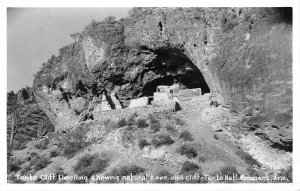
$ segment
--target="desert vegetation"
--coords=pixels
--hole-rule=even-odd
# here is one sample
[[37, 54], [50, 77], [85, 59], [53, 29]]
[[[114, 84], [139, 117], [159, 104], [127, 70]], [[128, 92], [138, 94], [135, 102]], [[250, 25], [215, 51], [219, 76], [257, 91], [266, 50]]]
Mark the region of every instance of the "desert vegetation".
[[88, 141], [86, 136], [89, 130], [89, 129], [83, 126], [84, 125], [79, 125], [73, 130], [71, 130], [61, 136], [59, 144], [59, 147], [62, 151], [62, 155], [69, 158], [72, 158], [76, 153], [90, 145], [91, 143], [92, 142]]
[[79, 159], [74, 167], [74, 173], [80, 176], [86, 176], [89, 178], [94, 174], [103, 172], [109, 165], [109, 163], [110, 157], [106, 154], [99, 155], [95, 154], [91, 155], [92, 154], [87, 154], [79, 158]]

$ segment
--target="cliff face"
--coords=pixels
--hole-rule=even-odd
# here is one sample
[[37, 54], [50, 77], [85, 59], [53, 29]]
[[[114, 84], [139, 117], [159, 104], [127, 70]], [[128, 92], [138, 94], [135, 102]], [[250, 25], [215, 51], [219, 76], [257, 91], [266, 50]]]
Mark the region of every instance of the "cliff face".
[[54, 123], [58, 129], [71, 128], [80, 121], [86, 120], [91, 113], [98, 110], [102, 91], [115, 92], [124, 106], [129, 104], [130, 99], [145, 96], [151, 96], [157, 85], [170, 85], [177, 81], [182, 88], [202, 88], [202, 92], [211, 94], [213, 100], [245, 116], [245, 125], [250, 131], [258, 129], [262, 130], [264, 134], [271, 135], [266, 140], [278, 142], [277, 147], [286, 146], [291, 148], [292, 106], [292, 21], [288, 8], [134, 8], [130, 13], [130, 17], [116, 21], [110, 17], [101, 22], [93, 22], [85, 28], [83, 32], [73, 35], [75, 42], [61, 49], [59, 56], [53, 56], [36, 75], [34, 82], [35, 93], [40, 106]]

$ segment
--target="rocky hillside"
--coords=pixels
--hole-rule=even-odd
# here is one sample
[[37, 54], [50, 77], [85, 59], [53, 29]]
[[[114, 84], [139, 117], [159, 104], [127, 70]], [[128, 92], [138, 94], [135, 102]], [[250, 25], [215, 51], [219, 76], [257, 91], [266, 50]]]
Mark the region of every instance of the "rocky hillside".
[[13, 114], [14, 108], [16, 108], [15, 131], [13, 145], [13, 150], [21, 150], [25, 148], [27, 143], [31, 141], [39, 138], [39, 137], [44, 135], [55, 130], [54, 127], [46, 115], [39, 107], [36, 101], [31, 88], [27, 87], [22, 89], [15, 94], [14, 92], [9, 92], [7, 95], [7, 141], [9, 147], [9, 143], [11, 136], [11, 130]]
[[151, 96], [158, 85], [171, 85], [175, 81], [179, 83], [181, 88], [202, 88], [203, 93], [211, 93], [211, 100], [229, 109], [234, 113], [238, 113], [243, 120], [240, 125], [244, 130], [252, 132], [258, 137], [265, 140], [273, 147], [288, 151], [292, 151], [292, 17], [290, 8], [134, 8], [129, 13], [129, 17], [119, 20], [109, 17], [102, 21], [94, 21], [90, 24], [80, 33], [72, 34], [75, 42], [62, 48], [58, 56], [53, 56], [45, 63], [40, 71], [36, 74], [33, 86], [35, 95], [40, 106], [50, 119], [58, 130], [72, 128], [80, 122], [92, 119], [94, 114], [99, 110], [102, 91], [115, 92], [125, 108], [131, 99], [143, 96]]

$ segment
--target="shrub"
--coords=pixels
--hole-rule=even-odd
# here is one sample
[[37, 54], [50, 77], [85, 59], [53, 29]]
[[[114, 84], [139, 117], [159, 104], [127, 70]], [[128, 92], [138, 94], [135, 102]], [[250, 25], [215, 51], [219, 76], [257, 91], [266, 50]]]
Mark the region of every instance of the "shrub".
[[127, 125], [130, 126], [132, 126], [136, 124], [135, 119], [136, 118], [130, 117], [129, 117], [127, 121]]
[[46, 167], [50, 162], [48, 157], [44, 157], [45, 156], [41, 157], [37, 157], [32, 163], [33, 165], [34, 163], [33, 170], [38, 171]]
[[202, 154], [199, 156], [198, 157], [198, 161], [201, 163], [205, 163], [207, 159], [207, 157]]
[[[220, 176], [223, 176], [224, 178], [225, 175], [233, 177], [232, 176], [235, 174], [237, 174], [238, 179], [240, 175], [235, 166], [229, 165], [227, 165], [225, 166], [220, 169]], [[232, 181], [230, 180], [226, 180], [227, 183], [233, 183], [233, 179]], [[224, 180], [220, 182], [226, 181]]]
[[19, 160], [15, 160], [17, 161], [9, 162], [8, 163], [7, 168], [8, 172], [16, 172], [20, 170], [21, 169], [20, 164], [21, 166], [21, 161]]
[[159, 114], [161, 118], [169, 120], [171, 120], [173, 116], [171, 113], [164, 111]]
[[238, 172], [235, 166], [229, 165], [227, 165], [223, 167], [220, 169], [220, 174], [223, 175], [227, 175], [232, 176], [233, 173], [238, 174]]
[[138, 115], [137, 113], [134, 113], [130, 115], [131, 118], [135, 118], [139, 116]]
[[68, 157], [66, 158], [71, 158], [81, 149], [80, 145], [77, 144], [73, 142], [67, 142], [63, 145], [62, 152], [63, 156]]
[[195, 172], [201, 168], [195, 163], [189, 161], [185, 161], [182, 165], [181, 169], [180, 174], [191, 173]]
[[48, 139], [45, 139], [41, 140], [33, 146], [37, 149], [43, 149], [44, 150], [45, 148], [46, 150], [49, 143], [49, 140]]
[[86, 176], [89, 178], [94, 174], [103, 172], [108, 166], [109, 164], [109, 157], [106, 155], [104, 155], [100, 156], [96, 154], [93, 155], [89, 154], [84, 155], [86, 156], [81, 157], [73, 168], [75, 173], [76, 174], [80, 176]]
[[147, 124], [145, 119], [138, 119], [136, 122], [137, 127], [140, 128], [145, 128], [149, 125]]
[[11, 175], [13, 176], [8, 176], [8, 180], [7, 178], [8, 182], [9, 183], [18, 184], [25, 183], [25, 181], [24, 181], [19, 178], [16, 177], [18, 176]]
[[126, 127], [125, 131], [130, 132], [134, 132], [137, 128], [134, 126], [129, 126], [127, 127]]
[[161, 127], [160, 123], [151, 123], [150, 125], [150, 129], [155, 133], [159, 131]]
[[81, 124], [82, 125], [77, 126], [74, 130], [69, 131], [65, 134], [63, 136], [61, 139], [61, 143], [60, 141], [59, 146], [60, 144], [59, 148], [61, 148], [63, 156], [70, 158], [74, 156], [77, 152], [91, 144], [91, 142], [87, 140], [86, 134], [89, 132], [89, 128], [88, 128]]
[[33, 158], [39, 155], [35, 152], [31, 152], [30, 155], [31, 158]]
[[181, 119], [176, 117], [175, 119], [174, 119], [176, 124], [179, 125], [184, 125], [186, 123]]
[[115, 168], [114, 168], [110, 174], [114, 176], [118, 176], [120, 177], [130, 175], [135, 175], [145, 172], [145, 169], [141, 167], [134, 164], [133, 165], [129, 165], [123, 166], [120, 168], [119, 169]]
[[159, 131], [161, 127], [161, 125], [159, 121], [160, 120], [157, 120], [153, 114], [150, 114], [148, 118], [149, 118], [150, 124], [150, 129], [155, 133]]
[[156, 176], [159, 178], [154, 181], [157, 183], [174, 183], [174, 180], [170, 178], [175, 175], [173, 175], [169, 172], [166, 170], [160, 170], [162, 171], [158, 172]]
[[133, 139], [134, 141], [134, 136], [132, 131], [127, 129], [125, 130], [127, 131], [124, 131], [121, 137], [121, 140], [125, 148], [128, 148], [129, 147], [128, 144], [132, 144], [134, 143]]
[[249, 166], [246, 170], [249, 175], [252, 176], [261, 176], [260, 171], [257, 171], [259, 170], [252, 167], [254, 166]]
[[127, 125], [126, 119], [125, 118], [121, 118], [117, 123], [117, 126], [118, 128], [123, 127]]
[[31, 170], [31, 166], [29, 165], [25, 166], [25, 167], [21, 169], [20, 174], [23, 175], [27, 175], [25, 174]]
[[53, 179], [48, 180], [48, 183], [55, 183], [60, 180], [57, 178], [61, 175], [66, 175], [63, 170], [62, 168], [56, 168], [54, 172], [52, 173], [55, 175]]
[[167, 131], [171, 133], [175, 133], [176, 131], [175, 127], [174, 126], [174, 125], [169, 122], [167, 123], [166, 123], [164, 127]]
[[42, 184], [46, 184], [47, 182], [47, 180], [46, 179], [42, 179], [39, 177], [33, 182], [35, 183]]
[[185, 141], [193, 141], [193, 138], [190, 132], [186, 130], [185, 130], [181, 132], [179, 136], [179, 138], [183, 139]]
[[154, 114], [150, 114], [149, 113], [148, 118], [150, 122], [150, 124], [160, 123], [159, 122], [159, 121], [155, 116]]
[[60, 155], [60, 152], [56, 150], [53, 150], [50, 152], [50, 156], [51, 158], [56, 157]]
[[214, 137], [214, 139], [218, 140], [219, 138], [216, 134], [212, 137]]
[[138, 143], [138, 145], [141, 150], [146, 146], [150, 145], [150, 143], [145, 139], [140, 139]]
[[136, 113], [131, 114], [128, 118], [127, 123], [128, 127], [129, 126], [135, 125], [135, 120], [138, 116], [138, 114]]
[[185, 155], [187, 158], [192, 159], [190, 158], [195, 158], [198, 154], [196, 150], [192, 147], [188, 145], [184, 145], [180, 146], [177, 150], [178, 153], [182, 155]]
[[152, 138], [151, 144], [156, 148], [157, 148], [163, 145], [170, 145], [174, 143], [174, 140], [168, 135], [160, 134], [162, 135], [159, 135], [153, 139]]
[[112, 120], [108, 119], [107, 119], [102, 122], [107, 132], [108, 131], [109, 132], [117, 128], [117, 124], [115, 124]]
[[26, 144], [24, 143], [20, 143], [16, 142], [13, 146], [13, 150], [22, 150], [26, 148]]
[[181, 169], [180, 174], [183, 174], [184, 177], [191, 176], [193, 176], [197, 174], [200, 176], [198, 177], [196, 178], [198, 179], [189, 179], [179, 180], [180, 183], [206, 183], [208, 182], [205, 178], [202, 173], [202, 169], [195, 163], [189, 161], [185, 161], [182, 165]]

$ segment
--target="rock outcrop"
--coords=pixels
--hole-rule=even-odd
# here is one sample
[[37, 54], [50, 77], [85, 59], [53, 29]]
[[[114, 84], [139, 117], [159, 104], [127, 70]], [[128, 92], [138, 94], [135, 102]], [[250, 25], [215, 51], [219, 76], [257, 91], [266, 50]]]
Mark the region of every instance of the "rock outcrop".
[[[116, 92], [123, 106], [128, 106], [131, 99], [147, 96], [152, 96], [158, 85], [172, 85], [175, 81], [179, 83], [181, 89], [190, 88], [201, 88], [203, 94], [210, 92], [213, 101], [245, 116], [245, 126], [255, 130], [259, 129], [268, 134], [268, 138], [257, 131], [257, 136], [274, 143], [274, 147], [284, 147], [286, 151], [291, 149], [292, 107], [292, 23], [291, 8], [135, 8], [130, 11], [128, 18], [117, 20], [111, 17], [99, 22], [93, 21], [90, 25], [86, 26], [83, 32], [73, 35], [75, 42], [61, 49], [59, 56], [52, 56], [35, 77], [34, 86], [35, 94], [40, 105], [58, 129], [70, 128], [82, 120], [87, 113], [98, 107], [92, 100], [101, 100], [101, 93], [104, 89], [107, 93]], [[83, 98], [86, 102], [80, 110], [75, 109], [73, 101], [78, 97]], [[252, 125], [253, 118], [261, 118], [265, 119], [257, 124]]]

